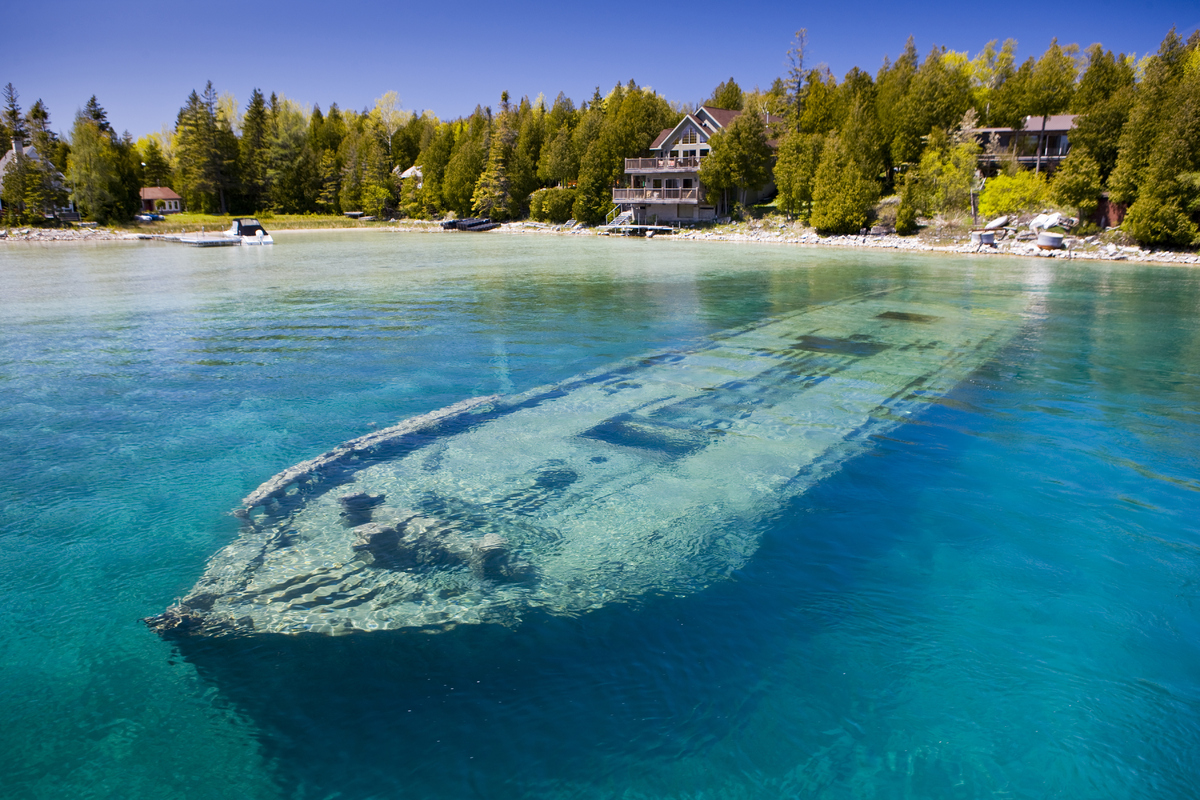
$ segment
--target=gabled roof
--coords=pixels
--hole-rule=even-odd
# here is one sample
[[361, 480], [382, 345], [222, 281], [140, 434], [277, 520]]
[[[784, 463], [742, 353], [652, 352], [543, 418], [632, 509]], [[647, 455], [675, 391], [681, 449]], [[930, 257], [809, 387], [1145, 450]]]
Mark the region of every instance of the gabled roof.
[[[745, 112], [738, 110], [721, 109], [707, 106], [703, 106], [693, 113], [686, 114], [675, 127], [661, 131], [649, 148], [653, 150], [658, 149], [669, 139], [673, 138], [683, 125], [690, 121], [695, 128], [705, 134], [705, 141], [713, 134], [728, 127], [732, 121]], [[783, 118], [768, 114], [765, 121], [768, 126], [784, 122]], [[777, 141], [773, 139], [769, 142], [773, 148], [777, 145]]]
[[168, 187], [145, 187], [140, 190], [140, 195], [142, 200], [182, 200], [181, 196], [176, 193]]
[[[0, 188], [3, 184], [4, 174], [10, 164], [16, 157], [16, 145], [0, 158]], [[33, 161], [38, 162], [42, 161], [42, 157], [39, 155], [34, 146], [30, 145], [21, 147], [23, 155]], [[65, 180], [65, 176], [51, 163], [52, 172], [52, 176], [55, 181], [60, 184]]]
[[[1051, 115], [1046, 118], [1045, 130], [1047, 133], [1068, 131], [1074, 128], [1078, 115], [1065, 114]], [[1038, 116], [1026, 116], [1024, 120], [1023, 133], [1040, 133], [1042, 129], [1042, 118]], [[977, 134], [990, 133], [1010, 133], [1014, 129], [1007, 127], [992, 127], [988, 128], [977, 128], [972, 131]]]

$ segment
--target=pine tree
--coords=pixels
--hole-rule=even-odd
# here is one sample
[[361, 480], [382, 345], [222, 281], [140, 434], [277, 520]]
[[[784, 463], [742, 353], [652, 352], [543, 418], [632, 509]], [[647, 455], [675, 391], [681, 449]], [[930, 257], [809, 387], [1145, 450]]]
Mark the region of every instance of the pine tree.
[[25, 121], [18, 102], [19, 94], [11, 82], [3, 88], [4, 109], [3, 114], [4, 125], [9, 141], [2, 143], [10, 146], [18, 141], [23, 147], [28, 137], [28, 132], [25, 125]]
[[823, 234], [856, 234], [867, 224], [872, 206], [878, 197], [878, 185], [867, 176], [853, 158], [853, 146], [837, 134], [830, 134], [824, 148], [814, 181], [813, 194], [813, 209], [810, 219], [811, 225]]
[[715, 88], [710, 96], [702, 105], [720, 109], [735, 110], [743, 110], [745, 98], [744, 93], [732, 76], [726, 81], [722, 82]]
[[73, 187], [77, 203], [82, 213], [103, 223], [111, 219], [116, 200], [111, 188], [117, 179], [116, 155], [111, 138], [108, 133], [88, 110], [78, 114], [71, 132], [72, 151], [69, 164], [68, 177]]
[[510, 169], [517, 132], [514, 128], [516, 123], [515, 116], [509, 108], [506, 91], [502, 96], [502, 109], [490, 137], [487, 162], [475, 185], [472, 197], [473, 214], [504, 220], [511, 218], [513, 201]]
[[1026, 89], [1025, 105], [1030, 116], [1041, 117], [1041, 127], [1035, 172], [1040, 172], [1046, 122], [1049, 115], [1061, 113], [1069, 107], [1074, 93], [1077, 70], [1074, 59], [1058, 45], [1056, 39], [1052, 39], [1050, 46], [1040, 59], [1035, 64]]
[[786, 213], [807, 221], [811, 212], [813, 183], [825, 137], [819, 134], [807, 134], [794, 131], [788, 133], [780, 144], [774, 175], [778, 191], [777, 205]]
[[1187, 50], [1173, 27], [1160, 46], [1158, 53], [1150, 58], [1146, 66], [1144, 79], [1137, 86], [1136, 97], [1127, 122], [1122, 129], [1117, 160], [1108, 182], [1112, 201], [1133, 205], [1144, 187], [1148, 185], [1150, 160], [1158, 145], [1156, 141], [1161, 135], [1166, 121], [1170, 118], [1176, 90], [1185, 69]]
[[767, 182], [770, 176], [771, 149], [768, 143], [765, 123], [758, 114], [744, 113], [733, 120], [729, 127], [710, 138], [711, 152], [702, 163], [699, 175], [701, 182], [711, 189], [733, 189], [737, 191], [739, 201], [744, 207], [749, 192], [761, 189]]
[[1076, 145], [1053, 175], [1052, 192], [1056, 201], [1062, 205], [1076, 209], [1081, 220], [1091, 215], [1098, 206], [1102, 186], [1099, 163], [1091, 157], [1086, 148]]
[[157, 140], [153, 138], [149, 138], [142, 147], [140, 154], [141, 160], [144, 165], [143, 174], [146, 186], [160, 186], [169, 185], [170, 173], [170, 167]]
[[239, 166], [242, 189], [251, 208], [255, 211], [263, 210], [267, 192], [267, 175], [268, 141], [270, 131], [265, 99], [259, 88], [254, 88], [242, 120], [242, 134], [239, 141]]

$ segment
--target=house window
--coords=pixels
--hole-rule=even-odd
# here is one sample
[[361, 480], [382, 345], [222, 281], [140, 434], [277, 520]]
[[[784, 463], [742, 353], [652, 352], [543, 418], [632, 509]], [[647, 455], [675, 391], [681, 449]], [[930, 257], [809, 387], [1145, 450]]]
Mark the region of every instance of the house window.
[[682, 179], [683, 187], [681, 188], [688, 189], [694, 188], [692, 187], [693, 182], [692, 179]]
[[653, 188], [658, 189], [662, 188], [662, 179], [653, 179]]
[[666, 179], [666, 188], [671, 189], [678, 188], [678, 181], [674, 179]]
[[693, 129], [684, 134], [679, 141], [680, 144], [696, 144], [698, 141], [698, 135]]
[[676, 150], [671, 150], [669, 154], [672, 158], [678, 157], [680, 151]]
[[695, 157], [698, 152], [694, 149], [684, 151], [685, 157]]

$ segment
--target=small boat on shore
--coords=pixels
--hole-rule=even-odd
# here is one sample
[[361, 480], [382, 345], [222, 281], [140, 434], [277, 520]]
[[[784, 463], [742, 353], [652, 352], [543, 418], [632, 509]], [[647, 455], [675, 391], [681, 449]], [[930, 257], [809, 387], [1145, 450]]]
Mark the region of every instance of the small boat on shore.
[[516, 395], [472, 398], [345, 443], [277, 474], [245, 498], [233, 514], [242, 520], [241, 535], [214, 556], [191, 592], [146, 624], [166, 637], [284, 634], [334, 635], [376, 631], [437, 631], [468, 624], [514, 625], [533, 612], [572, 616], [653, 593], [689, 593], [728, 577], [752, 558], [767, 520], [786, 502], [836, 471], [845, 460], [870, 450], [877, 438], [947, 393], [1001, 349], [1021, 327], [1021, 294], [974, 292], [968, 302], [934, 303], [906, 290], [884, 290], [812, 307], [716, 334], [696, 347], [635, 358]]
[[231, 227], [223, 234], [227, 237], [237, 239], [243, 244], [250, 245], [258, 245], [273, 244], [273, 238], [266, 232], [257, 219], [249, 218], [241, 218], [232, 220]]
[[447, 220], [441, 223], [443, 230], [452, 231], [479, 232], [485, 232], [500, 227], [500, 223], [492, 221], [490, 218], [464, 218], [466, 219]]

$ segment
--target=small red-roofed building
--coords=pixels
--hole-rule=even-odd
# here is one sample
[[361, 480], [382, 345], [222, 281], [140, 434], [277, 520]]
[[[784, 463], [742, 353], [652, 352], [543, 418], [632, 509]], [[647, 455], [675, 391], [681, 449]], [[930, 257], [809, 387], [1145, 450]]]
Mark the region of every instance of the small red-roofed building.
[[145, 187], [140, 190], [141, 203], [143, 212], [150, 213], [156, 212], [166, 214], [182, 212], [182, 197], [169, 188], [165, 187]]

